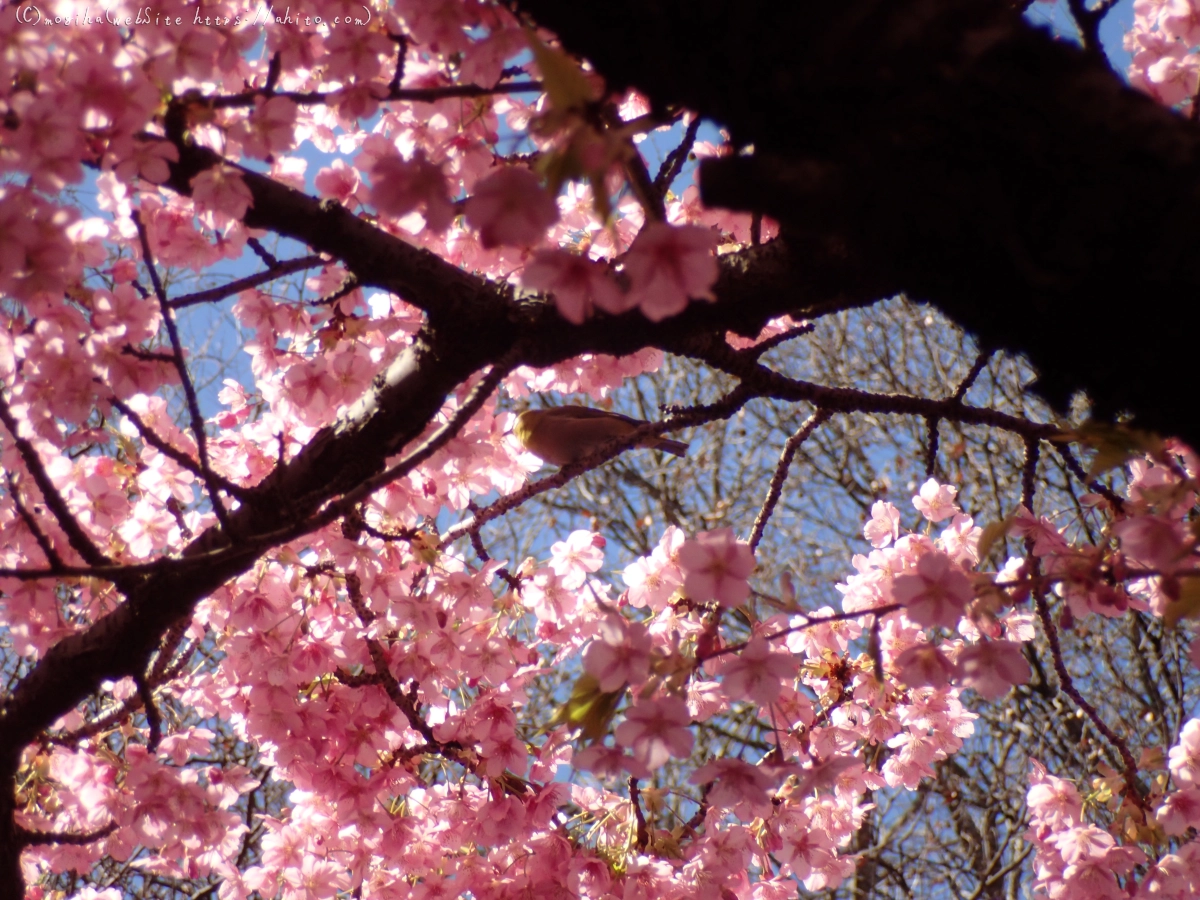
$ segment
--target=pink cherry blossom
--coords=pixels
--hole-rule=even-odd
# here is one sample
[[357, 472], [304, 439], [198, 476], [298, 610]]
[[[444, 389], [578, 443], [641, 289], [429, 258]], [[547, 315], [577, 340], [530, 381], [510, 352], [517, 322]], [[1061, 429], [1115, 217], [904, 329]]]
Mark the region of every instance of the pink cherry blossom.
[[580, 750], [573, 758], [573, 762], [576, 767], [593, 773], [600, 777], [618, 777], [627, 773], [639, 778], [649, 777], [649, 769], [638, 759], [626, 753], [619, 747], [608, 746], [597, 743]]
[[398, 218], [418, 209], [422, 210], [428, 227], [435, 232], [444, 231], [451, 223], [455, 215], [453, 205], [449, 199], [447, 181], [440, 166], [428, 160], [422, 151], [417, 151], [409, 161], [391, 154], [376, 159], [370, 170], [372, 182], [371, 201], [381, 213]]
[[547, 229], [558, 220], [558, 208], [553, 198], [542, 188], [535, 175], [526, 168], [511, 166], [498, 169], [476, 185], [474, 194], [467, 201], [465, 211], [468, 224], [479, 230], [481, 244], [486, 250], [503, 245], [524, 246], [534, 244], [542, 239]]
[[951, 516], [960, 510], [954, 501], [958, 490], [950, 485], [939, 485], [935, 479], [930, 478], [921, 487], [918, 494], [913, 497], [913, 505], [926, 519], [932, 522], [938, 522]]
[[1165, 0], [1158, 17], [1158, 25], [1166, 35], [1177, 39], [1187, 46], [1195, 46], [1200, 43], [1200, 8], [1194, 0]]
[[1164, 798], [1164, 802], [1156, 809], [1155, 816], [1165, 832], [1170, 835], [1181, 835], [1188, 829], [1200, 826], [1200, 788], [1190, 787], [1169, 794]]
[[996, 700], [1005, 694], [1012, 686], [1027, 683], [1031, 675], [1029, 665], [1022, 652], [1020, 644], [1005, 640], [989, 640], [965, 648], [959, 653], [956, 661], [961, 671], [964, 685], [974, 689], [987, 700]]
[[588, 259], [582, 255], [559, 249], [537, 251], [522, 273], [522, 286], [552, 294], [559, 312], [567, 320], [578, 325], [592, 316], [596, 308], [615, 314], [623, 312], [631, 307], [606, 265]]
[[701, 603], [713, 601], [724, 607], [736, 606], [744, 601], [749, 594], [748, 578], [754, 568], [754, 555], [749, 545], [736, 539], [732, 529], [725, 528], [699, 534], [695, 539], [686, 541], [678, 551], [679, 566], [684, 575], [683, 587], [693, 601]]
[[292, 147], [298, 110], [296, 104], [289, 98], [276, 96], [268, 98], [257, 97], [255, 109], [241, 133], [246, 153], [257, 158], [266, 159], [273, 154], [286, 151]]
[[198, 208], [216, 212], [230, 219], [240, 219], [244, 217], [247, 209], [253, 205], [253, 196], [241, 175], [229, 166], [214, 166], [192, 178], [193, 198]]
[[1037, 821], [1045, 823], [1057, 831], [1063, 831], [1083, 821], [1083, 805], [1082, 798], [1075, 786], [1066, 780], [1049, 774], [1040, 763], [1034, 762], [1030, 776], [1031, 787], [1027, 795], [1027, 802], [1032, 815], [1036, 817]]
[[769, 790], [775, 785], [775, 779], [766, 770], [737, 759], [717, 759], [699, 768], [688, 778], [691, 784], [714, 783], [707, 795], [708, 802], [734, 811], [745, 821], [768, 814], [770, 810]]
[[625, 720], [616, 729], [616, 739], [622, 745], [630, 748], [634, 757], [652, 771], [662, 767], [671, 757], [684, 758], [690, 754], [694, 743], [694, 737], [689, 727], [691, 720], [686, 704], [677, 697], [669, 696], [654, 700], [642, 700], [626, 713]]
[[604, 549], [606, 542], [603, 536], [584, 530], [576, 530], [569, 535], [566, 541], [557, 542], [552, 545], [550, 566], [560, 577], [563, 587], [569, 590], [575, 590], [583, 586], [588, 574], [596, 572], [604, 562]]
[[936, 645], [921, 643], [908, 648], [897, 657], [894, 662], [900, 680], [906, 685], [917, 686], [944, 687], [959, 675], [959, 666], [952, 662]]
[[1134, 562], [1163, 574], [1168, 574], [1182, 567], [1190, 567], [1190, 554], [1195, 542], [1185, 538], [1186, 532], [1182, 524], [1162, 516], [1145, 515], [1128, 518], [1115, 524], [1113, 530], [1120, 540], [1122, 548]]
[[974, 595], [972, 584], [965, 574], [944, 553], [932, 552], [921, 557], [914, 574], [899, 575], [893, 580], [892, 591], [895, 601], [905, 606], [906, 614], [915, 622], [926, 627], [953, 627]]
[[638, 608], [647, 607], [656, 612], [664, 608], [670, 597], [682, 586], [683, 576], [677, 564], [676, 557], [685, 540], [683, 530], [669, 525], [659, 543], [649, 557], [640, 558], [625, 568], [622, 577], [629, 588], [628, 597], [630, 605]]
[[762, 706], [768, 706], [778, 697], [784, 686], [784, 681], [795, 678], [797, 667], [790, 652], [776, 648], [761, 636], [755, 636], [723, 667], [722, 674], [722, 689], [730, 699], [749, 699]]
[[900, 513], [894, 506], [884, 501], [876, 501], [872, 506], [871, 517], [864, 527], [864, 536], [875, 548], [887, 547], [891, 542], [899, 537], [899, 525]]
[[627, 621], [616, 615], [609, 615], [601, 621], [599, 638], [590, 644], [583, 655], [584, 670], [598, 679], [600, 690], [607, 692], [616, 691], [626, 684], [636, 685], [644, 682], [649, 672], [651, 637], [645, 625]]
[[710, 229], [692, 225], [675, 227], [661, 222], [651, 222], [644, 227], [629, 249], [624, 265], [631, 282], [629, 305], [640, 307], [644, 315], [652, 321], [658, 321], [683, 311], [690, 299], [716, 300], [712, 290], [719, 273], [719, 267], [712, 252], [717, 240]]
[[1179, 741], [1169, 750], [1169, 767], [1172, 775], [1179, 784], [1190, 786], [1195, 785], [1200, 786], [1200, 719], [1193, 718], [1187, 721], [1181, 730]]
[[1103, 858], [1115, 844], [1113, 836], [1093, 825], [1082, 824], [1073, 827], [1052, 839], [1053, 842], [1065, 861], [1069, 864], [1088, 858]]

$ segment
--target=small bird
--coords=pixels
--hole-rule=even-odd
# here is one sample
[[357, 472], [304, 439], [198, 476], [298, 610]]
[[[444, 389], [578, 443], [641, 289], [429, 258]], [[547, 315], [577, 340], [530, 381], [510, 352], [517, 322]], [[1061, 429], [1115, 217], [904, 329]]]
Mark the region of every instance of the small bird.
[[[548, 463], [562, 467], [583, 458], [609, 440], [628, 435], [647, 422], [616, 413], [580, 406], [565, 406], [542, 409], [529, 409], [518, 415], [513, 431], [525, 448]], [[654, 435], [643, 437], [637, 446], [659, 449], [680, 457], [685, 457], [688, 445], [683, 442]]]

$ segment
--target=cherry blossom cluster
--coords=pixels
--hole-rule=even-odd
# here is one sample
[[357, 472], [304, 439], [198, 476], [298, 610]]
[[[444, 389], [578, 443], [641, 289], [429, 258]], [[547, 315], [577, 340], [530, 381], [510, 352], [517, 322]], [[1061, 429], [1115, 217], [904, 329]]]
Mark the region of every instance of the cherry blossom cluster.
[[[1075, 784], [1049, 773], [1039, 762], [1033, 765], [1027, 799], [1031, 826], [1027, 837], [1036, 845], [1037, 888], [1057, 900], [1082, 900], [1086, 898], [1159, 898], [1177, 900], [1194, 897], [1200, 889], [1200, 844], [1195, 837], [1200, 821], [1200, 720], [1192, 719], [1183, 726], [1178, 743], [1169, 750], [1168, 772], [1155, 779], [1155, 786], [1148, 799], [1152, 814], [1144, 817], [1112, 791], [1113, 782], [1120, 784], [1119, 777], [1111, 771], [1100, 783], [1097, 799], [1108, 798], [1103, 805], [1116, 812], [1114, 826], [1106, 829], [1088, 821], [1087, 805]], [[1122, 834], [1121, 823], [1142, 822]], [[1138, 842], [1121, 839], [1128, 834], [1136, 834]]]
[[1167, 106], [1190, 105], [1200, 89], [1200, 55], [1195, 52], [1200, 43], [1200, 5], [1193, 0], [1136, 0], [1133, 6], [1134, 21], [1124, 40], [1125, 48], [1133, 56], [1127, 74], [1130, 84], [1143, 90]]
[[[1073, 620], [1143, 611], [1173, 619], [1194, 615], [1196, 460], [1184, 447], [1131, 463], [1128, 497], [1090, 495], [1103, 537], [1089, 544], [1022, 509], [1004, 528], [1030, 549], [986, 572], [982, 529], [957, 506], [955, 488], [929, 480], [912, 500], [925, 530], [903, 534], [900, 509], [876, 502], [838, 610], [827, 607], [752, 619], [755, 553], [728, 528], [689, 535], [674, 526], [614, 584], [604, 536], [579, 530], [551, 543], [545, 560], [503, 561], [456, 548], [439, 528], [524, 488], [540, 464], [514, 441], [507, 401], [549, 391], [603, 398], [662, 364], [662, 352], [650, 348], [623, 358], [591, 354], [543, 368], [517, 367], [440, 450], [363, 501], [356, 513], [274, 548], [203, 601], [142, 684], [117, 680], [23, 751], [16, 824], [27, 832], [92, 838], [28, 843], [21, 865], [37, 899], [42, 877], [117, 859], [151, 876], [220, 879], [218, 898], [406, 898], [567, 896], [770, 900], [838, 885], [856, 869], [851, 842], [881, 790], [916, 790], [975, 730], [963, 691], [994, 701], [1030, 677], [1023, 645], [1034, 638], [1035, 609], [1053, 597]], [[55, 28], [6, 12], [0, 19], [0, 323], [1, 566], [62, 572], [170, 560], [219, 519], [212, 484], [231, 505], [361, 400], [375, 376], [414, 343], [423, 314], [396, 296], [366, 296], [341, 265], [317, 259], [298, 299], [264, 283], [239, 289], [231, 311], [246, 333], [254, 385], [226, 381], [214, 416], [180, 425], [162, 394], [186, 382], [187, 356], [173, 346], [173, 318], [206, 295], [177, 290], [192, 275], [253, 251], [270, 269], [278, 264], [245, 221], [256, 203], [239, 160], [301, 192], [309, 175], [300, 144], [341, 157], [311, 176], [317, 195], [465, 270], [547, 294], [568, 323], [634, 310], [656, 322], [716, 296], [719, 252], [772, 237], [774, 224], [702, 207], [694, 184], [655, 207], [625, 188], [639, 141], [662, 122], [635, 91], [616, 99], [617, 121], [603, 125], [588, 109], [605, 90], [594, 74], [527, 30], [502, 5], [446, 0], [371, 4], [371, 25], [329, 26], [352, 11], [339, 0], [312, 0], [300, 16], [250, 22], [232, 0], [192, 5], [178, 26], [156, 24], [180, 6], [157, 0], [107, 8], [136, 25]], [[1071, 784], [1035, 768], [1028, 800], [1041, 889], [1052, 896], [1191, 896], [1199, 888], [1191, 829], [1200, 826], [1200, 721], [1185, 725], [1160, 785], [1142, 798], [1123, 772], [1108, 777], [1117, 810], [1141, 809], [1136, 842], [1113, 819], [1102, 829]], [[22, 668], [101, 620], [124, 601], [111, 580], [74, 574], [53, 580], [0, 578], [4, 639]], [[1170, 105], [1196, 94], [1197, 12], [1190, 0], [1138, 1], [1133, 81]], [[236, 738], [290, 790], [285, 810], [246, 822], [235, 808], [261, 784], [244, 765], [211, 763]], [[703, 729], [740, 714], [769, 728], [770, 750], [709, 758], [696, 751]], [[187, 140], [224, 157], [185, 185], [167, 186]], [[468, 411], [477, 376], [452, 392], [419, 441]], [[691, 818], [658, 817], [667, 777]], [[573, 679], [556, 710], [532, 702], [566, 672]], [[250, 831], [262, 831], [260, 856], [239, 865]], [[83, 887], [80, 900], [114, 900], [118, 891]], [[767, 324], [758, 342], [797, 326], [784, 318]], [[43, 4], [41, 15], [75, 14], [66, 1]], [[71, 192], [95, 186], [89, 214]], [[698, 157], [732, 152], [699, 142]]]

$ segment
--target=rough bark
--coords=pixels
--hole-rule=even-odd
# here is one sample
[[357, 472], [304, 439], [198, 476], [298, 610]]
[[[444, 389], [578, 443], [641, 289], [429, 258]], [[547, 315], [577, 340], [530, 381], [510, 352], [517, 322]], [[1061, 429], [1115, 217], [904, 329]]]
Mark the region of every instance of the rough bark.
[[1138, 424], [1200, 444], [1200, 423], [1193, 422], [1190, 353], [1200, 319], [1200, 129], [1122, 84], [1101, 58], [1035, 28], [1001, 0], [859, 0], [847, 3], [774, 3], [761, 0], [619, 0], [601, 6], [520, 0], [518, 8], [561, 36], [567, 48], [592, 61], [612, 86], [635, 86], [659, 108], [684, 105], [728, 127], [736, 144], [753, 147], [753, 155], [705, 162], [701, 174], [702, 197], [711, 205], [763, 212], [782, 221], [787, 239], [824, 242], [828, 255], [869, 270], [887, 293], [901, 292], [934, 303], [988, 346], [1023, 352], [1040, 371], [1037, 390], [1062, 411], [1076, 389], [1086, 389], [1101, 416], [1133, 411]]

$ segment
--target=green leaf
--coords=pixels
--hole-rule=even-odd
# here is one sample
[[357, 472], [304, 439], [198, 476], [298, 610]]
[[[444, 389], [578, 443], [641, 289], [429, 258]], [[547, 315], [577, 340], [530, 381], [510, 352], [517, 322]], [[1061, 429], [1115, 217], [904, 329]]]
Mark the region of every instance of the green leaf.
[[995, 544], [1006, 536], [1015, 520], [1015, 515], [1011, 514], [999, 521], [990, 523], [984, 527], [978, 541], [977, 550], [979, 559], [984, 560], [989, 556]]
[[1162, 450], [1162, 440], [1154, 434], [1124, 425], [1089, 420], [1073, 432], [1064, 436], [1078, 441], [1096, 450], [1086, 475], [1089, 481], [1110, 470], [1124, 464], [1132, 458], [1144, 455], [1152, 455]]
[[584, 108], [592, 98], [593, 92], [592, 85], [579, 63], [561, 51], [550, 47], [541, 41], [533, 30], [526, 28], [526, 36], [536, 63], [542, 75], [542, 82], [554, 110], [559, 113]]

